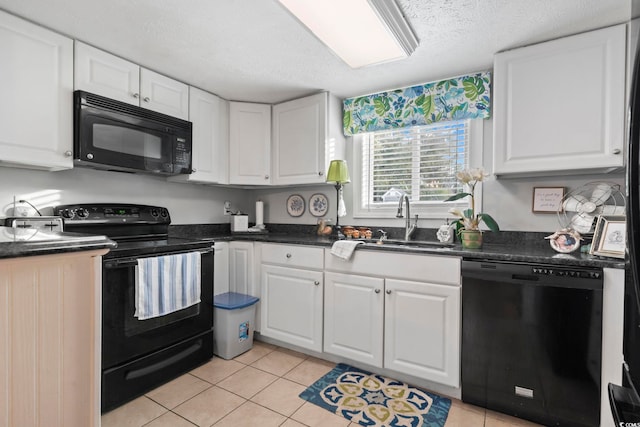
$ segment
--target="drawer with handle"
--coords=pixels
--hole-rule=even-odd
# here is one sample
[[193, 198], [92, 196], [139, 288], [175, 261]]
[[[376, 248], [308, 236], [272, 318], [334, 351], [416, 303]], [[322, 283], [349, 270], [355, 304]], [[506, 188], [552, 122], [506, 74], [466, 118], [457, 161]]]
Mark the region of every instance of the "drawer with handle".
[[266, 263], [287, 266], [320, 270], [324, 268], [324, 248], [299, 245], [267, 244], [262, 244], [262, 263]]

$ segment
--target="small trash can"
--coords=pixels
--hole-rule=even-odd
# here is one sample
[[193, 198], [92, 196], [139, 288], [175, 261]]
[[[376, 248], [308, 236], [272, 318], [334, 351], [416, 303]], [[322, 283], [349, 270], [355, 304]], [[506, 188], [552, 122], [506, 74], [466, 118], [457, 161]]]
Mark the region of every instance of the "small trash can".
[[225, 359], [231, 359], [251, 349], [253, 342], [253, 336], [255, 317], [255, 305], [259, 300], [259, 298], [244, 294], [231, 292], [228, 292], [214, 296], [214, 354]]

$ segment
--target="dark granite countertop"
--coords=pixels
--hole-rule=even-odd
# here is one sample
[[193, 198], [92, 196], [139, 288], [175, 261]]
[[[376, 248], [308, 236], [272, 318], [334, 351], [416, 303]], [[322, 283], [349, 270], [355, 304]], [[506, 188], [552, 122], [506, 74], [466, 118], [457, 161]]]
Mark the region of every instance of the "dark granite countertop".
[[[463, 249], [459, 243], [451, 245], [440, 245], [435, 236], [435, 230], [424, 230], [409, 244], [400, 243], [397, 230], [385, 228], [393, 240], [380, 245], [376, 244], [377, 239], [371, 239], [358, 246], [356, 250], [379, 250], [420, 254], [455, 256], [470, 260], [486, 260], [589, 267], [625, 268], [625, 261], [621, 259], [594, 256], [584, 253], [575, 252], [570, 254], [563, 254], [555, 252], [544, 238], [548, 233], [507, 232], [493, 233], [484, 233], [485, 242], [482, 249], [477, 250]], [[169, 232], [181, 237], [197, 237], [214, 241], [235, 241], [239, 240], [289, 244], [297, 244], [330, 247], [336, 239], [320, 237], [314, 233], [315, 227], [301, 226], [268, 225], [269, 233], [232, 233], [223, 226], [195, 226], [173, 226]]]
[[0, 227], [0, 259], [42, 255], [47, 255], [83, 251], [103, 249], [110, 249], [116, 247], [116, 243], [104, 236], [89, 235], [76, 233], [58, 232], [52, 232], [30, 229], [25, 229], [5, 227]]

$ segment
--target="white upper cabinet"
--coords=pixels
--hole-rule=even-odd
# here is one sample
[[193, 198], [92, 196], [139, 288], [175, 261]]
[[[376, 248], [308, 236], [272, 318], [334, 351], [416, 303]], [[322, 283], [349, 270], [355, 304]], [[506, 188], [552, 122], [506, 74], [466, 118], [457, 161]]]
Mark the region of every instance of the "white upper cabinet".
[[[325, 92], [278, 104], [273, 106], [272, 161], [273, 176], [272, 183], [276, 185], [291, 185], [321, 183], [325, 182], [325, 176], [330, 160], [338, 158], [344, 158], [344, 138], [337, 124], [342, 124], [341, 119], [335, 114], [342, 112], [338, 101]], [[334, 116], [329, 115], [334, 112]]]
[[144, 68], [140, 69], [140, 93], [141, 101], [140, 106], [165, 114], [187, 120], [189, 116], [189, 89], [188, 85]]
[[270, 170], [271, 113], [271, 106], [267, 104], [262, 104], [239, 102], [230, 102], [229, 153], [229, 183], [244, 185], [266, 185], [271, 183]]
[[228, 184], [229, 110], [229, 105], [228, 101], [193, 87], [189, 87], [189, 120], [193, 123], [192, 148], [192, 173], [187, 175], [172, 176], [168, 180], [183, 182]]
[[73, 40], [8, 14], [0, 11], [0, 52], [2, 52], [2, 64], [0, 68], [0, 120], [0, 164], [4, 166], [13, 166], [51, 170], [69, 169], [73, 167]]
[[140, 105], [140, 67], [136, 64], [75, 40], [75, 64], [74, 85], [75, 89], [95, 93], [116, 100], [138, 106]]
[[574, 172], [608, 172], [624, 166], [625, 76], [626, 28], [624, 24], [500, 53], [495, 56], [494, 73], [494, 174], [499, 175], [532, 175], [566, 174]]
[[189, 115], [189, 89], [188, 85], [141, 67], [133, 63], [78, 41], [75, 41], [75, 89], [83, 90], [182, 119], [187, 120]]

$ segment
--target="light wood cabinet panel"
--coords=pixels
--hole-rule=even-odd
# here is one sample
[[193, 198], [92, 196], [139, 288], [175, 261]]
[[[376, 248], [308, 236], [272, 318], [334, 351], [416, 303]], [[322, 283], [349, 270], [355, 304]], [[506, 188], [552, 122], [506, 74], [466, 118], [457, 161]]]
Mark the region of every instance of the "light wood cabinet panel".
[[98, 426], [100, 421], [100, 340], [101, 256], [107, 250], [80, 253], [0, 260], [0, 340], [3, 344], [0, 348], [0, 425], [13, 426], [48, 426], [73, 427]]
[[73, 40], [1, 11], [0, 12], [0, 52], [2, 52], [2, 64], [0, 71], [0, 126], [2, 130], [0, 138], [0, 163], [4, 166], [14, 166], [50, 170], [60, 170], [73, 168]]

